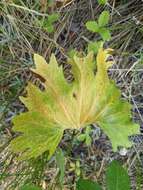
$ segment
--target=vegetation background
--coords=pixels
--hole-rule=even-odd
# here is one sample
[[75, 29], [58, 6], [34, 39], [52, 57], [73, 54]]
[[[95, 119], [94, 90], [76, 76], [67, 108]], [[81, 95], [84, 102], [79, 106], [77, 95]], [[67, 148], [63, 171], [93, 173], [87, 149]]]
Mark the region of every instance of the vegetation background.
[[[122, 91], [122, 96], [133, 104], [133, 119], [140, 124], [142, 133], [143, 127], [143, 13], [143, 0], [109, 0], [105, 6], [100, 6], [96, 0], [71, 0], [67, 1], [27, 0], [1, 0], [0, 3], [0, 153], [0, 188], [6, 189], [15, 189], [26, 182], [34, 183], [46, 189], [56, 189], [59, 185], [60, 173], [57, 159], [54, 156], [48, 163], [46, 153], [36, 160], [32, 160], [29, 162], [18, 162], [15, 155], [11, 153], [8, 146], [10, 141], [15, 135], [11, 129], [12, 125], [11, 119], [17, 114], [25, 111], [25, 108], [18, 99], [19, 95], [23, 95], [25, 87], [28, 81], [33, 81], [38, 84], [39, 82], [35, 75], [32, 74], [29, 69], [33, 66], [33, 55], [35, 52], [40, 54], [48, 60], [53, 51], [64, 69], [65, 77], [69, 80], [73, 80], [70, 71], [70, 66], [66, 64], [67, 55], [71, 55], [74, 49], [81, 51], [87, 51], [87, 46], [90, 41], [101, 40], [98, 34], [89, 32], [85, 26], [86, 22], [90, 20], [97, 20], [103, 10], [108, 10], [110, 13], [110, 21], [108, 26], [112, 36], [111, 40], [105, 43], [105, 47], [109, 47], [115, 49], [114, 56], [116, 63], [109, 71], [110, 77], [116, 81], [117, 85]], [[132, 190], [143, 190], [143, 145], [142, 143], [143, 139], [142, 135], [131, 137], [135, 144], [131, 149], [127, 150], [123, 149], [113, 154], [110, 142], [104, 134], [98, 129], [98, 136], [96, 131], [92, 129], [91, 136], [93, 140], [91, 146], [87, 146], [85, 143], [77, 141], [75, 132], [69, 130], [65, 134], [60, 146], [65, 154], [65, 172], [64, 185], [64, 189], [74, 189], [76, 180], [81, 173], [86, 177], [95, 180], [104, 184], [104, 171], [109, 162], [114, 159], [120, 160], [127, 169], [132, 181]]]

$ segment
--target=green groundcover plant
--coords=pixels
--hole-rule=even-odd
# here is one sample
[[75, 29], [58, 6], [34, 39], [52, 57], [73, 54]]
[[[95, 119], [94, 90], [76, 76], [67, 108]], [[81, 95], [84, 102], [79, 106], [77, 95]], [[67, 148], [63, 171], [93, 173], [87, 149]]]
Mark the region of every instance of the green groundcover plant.
[[131, 147], [132, 145], [128, 138], [131, 135], [140, 133], [138, 124], [133, 123], [131, 119], [131, 105], [127, 102], [121, 99], [121, 93], [113, 81], [109, 79], [107, 71], [108, 69], [113, 63], [112, 61], [107, 61], [110, 55], [111, 49], [106, 49], [100, 48], [96, 58], [97, 71], [95, 75], [95, 60], [92, 52], [89, 52], [86, 57], [81, 57], [75, 56], [68, 61], [72, 66], [72, 71], [74, 78], [73, 82], [68, 83], [64, 77], [62, 68], [58, 66], [55, 56], [53, 54], [48, 65], [44, 58], [37, 54], [34, 55], [35, 69], [30, 70], [40, 76], [43, 80], [44, 91], [40, 89], [29, 81], [28, 85], [26, 89], [27, 93], [27, 97], [20, 97], [20, 99], [27, 108], [28, 111], [14, 117], [13, 122], [14, 125], [13, 130], [20, 133], [19, 136], [12, 140], [11, 145], [12, 150], [16, 153], [19, 153], [19, 159], [28, 159], [37, 157], [46, 151], [49, 151], [49, 159], [51, 158], [62, 138], [64, 130], [69, 129], [76, 129], [78, 130], [91, 124], [96, 123], [110, 139], [114, 151], [117, 151], [118, 146]]
[[48, 17], [41, 20], [39, 20], [38, 19], [37, 24], [43, 28], [49, 33], [55, 32], [54, 31], [54, 23], [59, 20], [60, 15], [56, 13], [54, 13], [48, 16]]
[[[105, 182], [106, 190], [130, 190], [131, 186], [130, 183], [130, 179], [126, 170], [115, 160], [111, 162], [107, 168], [105, 175]], [[87, 179], [83, 179], [81, 178], [77, 181], [76, 186], [76, 190], [102, 190], [102, 187], [96, 182]], [[19, 189], [21, 190], [41, 190], [40, 188], [32, 184], [26, 184]]]
[[[114, 160], [109, 165], [106, 171], [106, 190], [130, 190], [130, 180], [126, 170], [116, 161]], [[77, 183], [76, 190], [102, 190], [101, 186], [99, 185], [95, 182], [88, 180], [83, 179], [79, 179]]]
[[102, 48], [105, 41], [107, 41], [111, 39], [111, 34], [109, 28], [107, 26], [109, 22], [110, 16], [109, 12], [107, 11], [103, 11], [100, 15], [97, 21], [88, 21], [86, 24], [86, 28], [90, 31], [94, 33], [98, 33], [100, 36], [102, 40], [96, 41], [90, 41], [88, 44], [88, 52], [93, 51], [96, 55], [98, 52], [99, 48]]
[[86, 24], [87, 29], [92, 32], [97, 33], [101, 36], [104, 41], [109, 40], [111, 39], [111, 35], [109, 30], [106, 26], [109, 22], [110, 15], [108, 11], [103, 11], [100, 15], [97, 22], [95, 21], [88, 21]]

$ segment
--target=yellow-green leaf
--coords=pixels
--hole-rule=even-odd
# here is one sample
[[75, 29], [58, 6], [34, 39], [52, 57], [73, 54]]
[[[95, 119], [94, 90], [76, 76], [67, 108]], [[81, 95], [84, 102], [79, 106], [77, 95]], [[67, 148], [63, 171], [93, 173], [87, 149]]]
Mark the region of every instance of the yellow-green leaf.
[[105, 28], [100, 28], [99, 32], [103, 40], [106, 41], [107, 39], [107, 41], [111, 39], [111, 34], [109, 30]]
[[48, 65], [42, 56], [35, 54], [34, 59], [36, 68], [31, 70], [45, 80], [43, 80], [44, 92], [30, 82], [27, 87], [27, 97], [20, 97], [21, 101], [24, 103], [28, 110], [28, 111], [17, 116], [13, 120], [14, 125], [13, 130], [17, 132], [21, 132], [20, 135], [11, 142], [11, 146], [14, 152], [20, 152], [21, 159], [27, 159], [38, 156], [44, 152], [49, 150], [49, 158], [52, 156], [61, 139], [65, 129], [79, 129], [93, 123], [97, 123], [110, 139], [114, 150], [117, 150], [118, 146], [130, 147], [131, 143], [128, 138], [131, 135], [139, 133], [139, 126], [131, 121], [131, 105], [127, 102], [121, 99], [121, 94], [115, 85], [114, 82], [109, 79], [107, 72], [108, 67], [111, 66], [112, 62], [106, 62], [110, 51], [106, 50], [100, 49], [97, 56], [97, 72], [95, 76], [94, 72], [95, 62], [92, 51], [85, 57], [80, 57], [74, 56], [69, 62], [72, 66], [72, 72], [74, 76], [74, 80], [72, 83], [68, 83], [64, 77], [62, 68], [58, 66], [55, 56], [53, 54]]
[[103, 11], [100, 15], [98, 21], [99, 27], [103, 27], [107, 25], [109, 21], [110, 15], [108, 11]]
[[89, 31], [94, 32], [98, 32], [99, 31], [99, 27], [96, 21], [89, 21], [86, 23], [86, 27]]
[[62, 137], [63, 133], [63, 129], [61, 128], [57, 125], [48, 121], [44, 114], [38, 113], [38, 111], [32, 112], [33, 111], [21, 114], [18, 116], [14, 118], [13, 122], [15, 126], [14, 126], [13, 130], [15, 131], [19, 131], [23, 134], [11, 141], [11, 146], [13, 150], [17, 153], [21, 152], [20, 159], [29, 159], [35, 157], [35, 158], [43, 153], [48, 150], [49, 152], [49, 158], [51, 157], [59, 143]]
[[101, 5], [105, 5], [107, 2], [107, 0], [98, 0], [98, 3]]

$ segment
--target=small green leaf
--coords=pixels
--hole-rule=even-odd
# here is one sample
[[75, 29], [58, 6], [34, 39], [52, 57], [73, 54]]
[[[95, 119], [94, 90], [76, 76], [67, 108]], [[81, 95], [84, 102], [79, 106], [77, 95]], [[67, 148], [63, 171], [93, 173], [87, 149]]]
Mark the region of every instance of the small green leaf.
[[48, 21], [50, 20], [47, 19], [46, 20], [45, 19], [43, 23], [43, 27], [46, 31], [47, 29], [47, 32], [52, 33], [54, 31], [54, 27], [52, 23]]
[[106, 174], [106, 181], [107, 189], [110, 190], [130, 190], [130, 180], [126, 170], [116, 161], [112, 161], [112, 162], [107, 169]]
[[86, 134], [81, 134], [77, 137], [78, 141], [83, 142], [86, 138]]
[[90, 42], [88, 45], [88, 52], [93, 51], [96, 55], [97, 53], [100, 47], [101, 49], [103, 46], [103, 41], [97, 41], [95, 42]]
[[100, 186], [95, 182], [93, 182], [89, 180], [79, 179], [76, 185], [76, 190], [101, 190]]
[[99, 31], [100, 34], [103, 40], [106, 41], [107, 39], [107, 41], [111, 39], [111, 35], [109, 30], [105, 28], [101, 28]]
[[22, 190], [42, 190], [42, 189], [32, 184], [27, 184], [23, 186], [19, 189]]
[[77, 176], [80, 176], [81, 173], [80, 168], [76, 168], [75, 172]]
[[50, 24], [45, 27], [44, 28], [50, 33], [52, 33], [54, 30], [54, 26], [51, 24]]
[[92, 141], [90, 136], [88, 134], [86, 137], [86, 145], [89, 146], [90, 146]]
[[63, 151], [59, 148], [56, 153], [56, 160], [57, 166], [59, 169], [60, 174], [59, 175], [59, 181], [62, 188], [63, 186], [64, 179], [65, 167], [65, 160], [64, 156]]
[[49, 23], [51, 23], [51, 24], [55, 22], [59, 19], [60, 15], [56, 13], [54, 13], [50, 15], [49, 14], [48, 19]]
[[79, 52], [76, 51], [76, 49], [71, 49], [68, 53], [69, 58], [73, 59], [76, 54], [77, 56]]
[[79, 168], [80, 168], [80, 161], [78, 159], [76, 162], [76, 167]]
[[101, 5], [105, 5], [107, 2], [107, 0], [98, 0], [98, 3]]
[[107, 25], [109, 21], [110, 15], [108, 11], [103, 11], [100, 15], [98, 21], [99, 27], [102, 27]]
[[86, 27], [89, 31], [94, 32], [98, 32], [99, 30], [99, 28], [97, 22], [93, 21], [89, 21], [86, 23]]
[[90, 136], [91, 132], [92, 131], [90, 126], [87, 126], [86, 128], [85, 135], [86, 133], [86, 138], [85, 142], [87, 146], [90, 146], [92, 141]]
[[[59, 18], [59, 14], [55, 13], [53, 14], [48, 16], [48, 18], [45, 18], [43, 24], [42, 22], [42, 27], [46, 30], [48, 31], [46, 32], [52, 33], [54, 30], [54, 25], [53, 27], [54, 22], [56, 22]], [[41, 21], [38, 22], [41, 23]]]
[[88, 136], [91, 132], [92, 131], [91, 126], [87, 126], [86, 129], [86, 133]]

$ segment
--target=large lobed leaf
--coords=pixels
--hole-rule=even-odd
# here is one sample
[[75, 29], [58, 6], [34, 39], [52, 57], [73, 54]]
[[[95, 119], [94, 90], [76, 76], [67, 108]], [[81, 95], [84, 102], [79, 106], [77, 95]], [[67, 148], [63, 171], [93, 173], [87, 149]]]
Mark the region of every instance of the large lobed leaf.
[[28, 110], [28, 111], [17, 116], [13, 120], [14, 125], [13, 130], [17, 132], [21, 132], [22, 134], [11, 142], [11, 146], [14, 152], [21, 152], [21, 159], [27, 159], [41, 155], [44, 151], [49, 151], [49, 158], [53, 154], [61, 139], [65, 129], [79, 129], [93, 123], [97, 123], [110, 139], [115, 152], [118, 146], [130, 147], [132, 145], [128, 138], [131, 135], [139, 133], [139, 126], [131, 121], [131, 105], [123, 100], [121, 100], [121, 94], [115, 85], [113, 81], [109, 80], [107, 69], [113, 63], [106, 61], [109, 55], [109, 51], [107, 50], [100, 49], [97, 56], [97, 72], [95, 76], [94, 72], [95, 62], [92, 52], [85, 57], [80, 58], [76, 56], [69, 62], [72, 66], [72, 70], [74, 77], [74, 81], [68, 84], [64, 77], [62, 69], [58, 65], [54, 55], [51, 56], [50, 62], [48, 65], [42, 56], [35, 54], [34, 59], [36, 66], [32, 71], [44, 79], [44, 84], [45, 90], [42, 91], [31, 83], [28, 84], [27, 89], [27, 97], [20, 97], [21, 101], [24, 103]]

